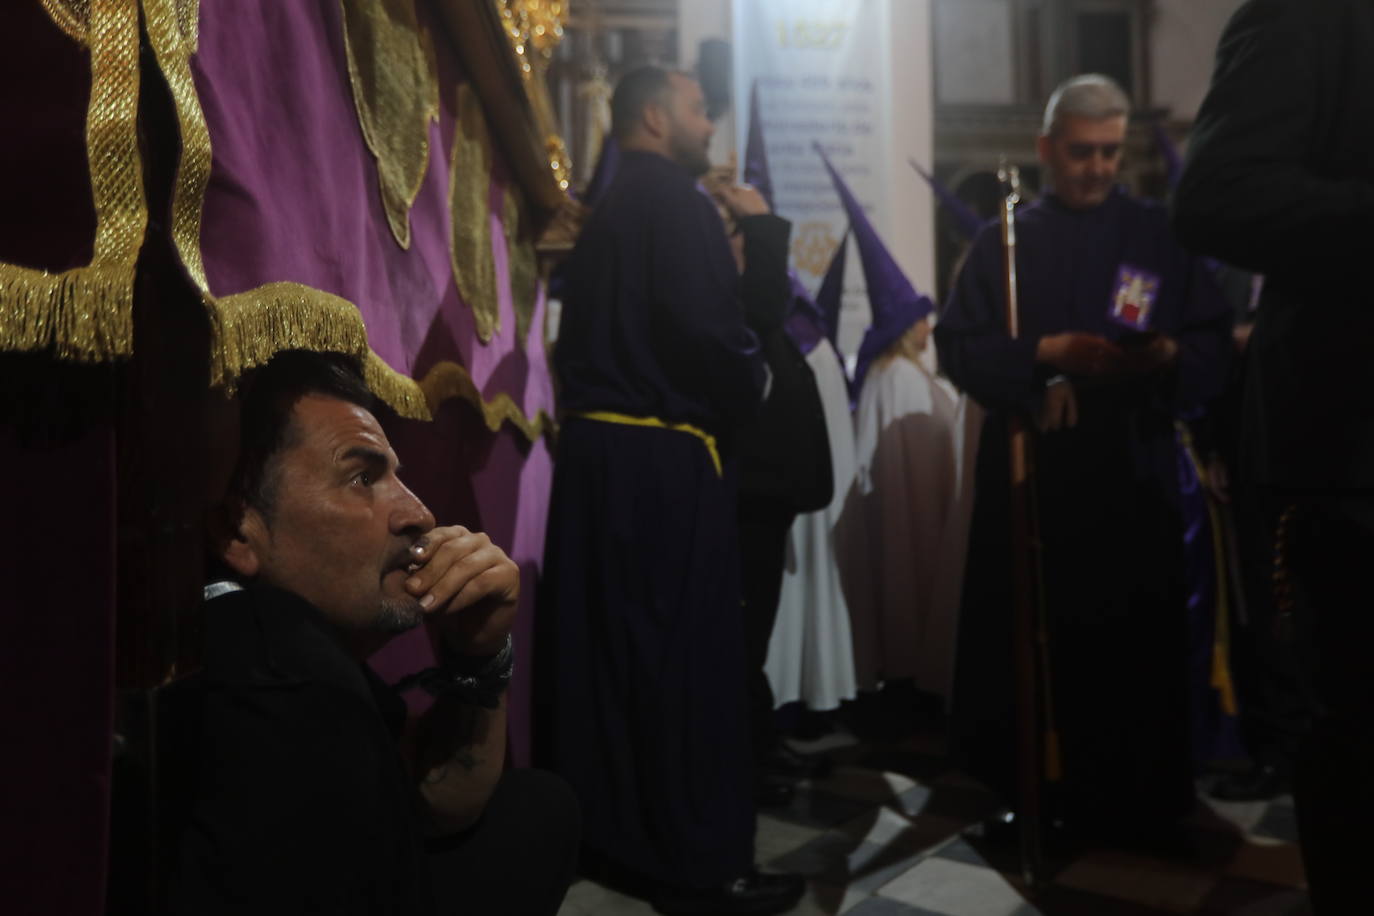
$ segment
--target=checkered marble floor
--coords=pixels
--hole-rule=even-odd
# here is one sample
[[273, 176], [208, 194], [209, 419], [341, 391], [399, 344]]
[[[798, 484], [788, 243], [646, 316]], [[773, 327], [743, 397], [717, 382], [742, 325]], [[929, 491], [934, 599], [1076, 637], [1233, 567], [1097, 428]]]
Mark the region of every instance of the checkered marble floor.
[[[916, 738], [886, 747], [860, 746], [833, 748], [829, 753], [839, 764], [832, 776], [801, 787], [791, 806], [759, 814], [756, 857], [767, 869], [799, 873], [808, 877], [808, 894], [791, 913], [812, 916], [841, 913], [864, 916], [1148, 916], [1156, 914], [1224, 914], [1231, 916], [1293, 916], [1310, 913], [1296, 837], [1296, 823], [1291, 799], [1231, 804], [1205, 800], [1189, 823], [1195, 853], [1186, 862], [1112, 850], [1090, 850], [1071, 860], [1053, 863], [1054, 879], [1034, 896], [1020, 881], [1014, 851], [985, 844], [970, 827], [991, 813], [991, 799], [981, 787], [942, 764], [937, 742]], [[559, 916], [627, 916], [654, 912], [647, 904], [585, 880], [572, 886]]]

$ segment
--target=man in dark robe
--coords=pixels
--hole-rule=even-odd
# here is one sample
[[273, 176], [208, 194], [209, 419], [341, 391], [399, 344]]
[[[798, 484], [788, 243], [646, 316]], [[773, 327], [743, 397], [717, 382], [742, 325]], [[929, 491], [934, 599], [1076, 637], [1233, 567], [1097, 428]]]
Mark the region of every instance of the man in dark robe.
[[563, 411], [547, 540], [544, 613], [548, 615], [552, 763], [572, 784], [588, 812], [585, 843], [589, 861], [651, 897], [663, 913], [776, 912], [800, 897], [801, 880], [753, 871], [754, 808], [737, 538], [734, 440], [737, 426], [757, 412], [768, 379], [754, 327], [762, 333], [781, 324], [790, 298], [785, 266], [789, 224], [769, 214], [757, 191], [723, 188], [719, 198], [743, 232], [746, 268], [739, 273], [716, 204], [698, 188], [712, 131], [699, 85], [684, 75], [645, 67], [622, 78], [613, 100], [613, 133], [621, 151], [620, 168], [585, 226], [567, 265], [564, 305], [555, 358]]
[[1193, 794], [1189, 756], [1187, 638], [1174, 459], [1174, 416], [1185, 407], [1206, 403], [1224, 381], [1229, 351], [1229, 312], [1205, 266], [1173, 242], [1164, 209], [1131, 198], [1115, 184], [1130, 108], [1124, 93], [1106, 77], [1086, 76], [1061, 85], [1049, 102], [1038, 150], [1054, 189], [1016, 217], [1021, 335], [1013, 341], [1006, 330], [1001, 238], [994, 225], [981, 231], [935, 331], [941, 364], [950, 377], [988, 409], [977, 468], [975, 508], [960, 627], [954, 703], [955, 736], [970, 768], [1009, 798], [1014, 780], [1013, 588], [1007, 421], [1015, 413], [1041, 431], [1033, 443], [1048, 661], [1048, 707], [1062, 750], [1062, 777], [1053, 788], [1051, 814], [1094, 838], [1133, 841], [1159, 836], [1192, 807]]
[[1175, 224], [1186, 243], [1240, 267], [1265, 273], [1266, 282], [1249, 345], [1242, 422], [1241, 472], [1282, 508], [1279, 609], [1315, 719], [1297, 754], [1293, 791], [1313, 907], [1320, 914], [1354, 913], [1364, 908], [1374, 809], [1374, 685], [1368, 658], [1374, 635], [1374, 586], [1368, 571], [1374, 538], [1374, 321], [1368, 263], [1374, 247], [1374, 180], [1369, 169], [1374, 141], [1374, 101], [1367, 88], [1374, 79], [1374, 4], [1361, 0], [1252, 0], [1237, 10], [1220, 43], [1212, 85], [1200, 110], [1175, 202]]

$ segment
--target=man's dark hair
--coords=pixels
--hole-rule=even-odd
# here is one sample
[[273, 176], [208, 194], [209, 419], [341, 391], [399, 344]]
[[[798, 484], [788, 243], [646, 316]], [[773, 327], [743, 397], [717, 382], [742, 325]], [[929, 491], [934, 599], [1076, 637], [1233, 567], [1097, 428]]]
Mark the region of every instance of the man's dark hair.
[[341, 354], [289, 350], [277, 353], [268, 363], [245, 374], [239, 386], [240, 416], [239, 454], [228, 492], [229, 502], [254, 508], [270, 519], [277, 495], [273, 458], [294, 442], [296, 433], [291, 420], [294, 407], [306, 395], [322, 395], [353, 403], [372, 412], [375, 403], [355, 359]]
[[616, 139], [623, 140], [630, 136], [640, 122], [644, 108], [651, 103], [665, 103], [672, 88], [668, 71], [656, 66], [646, 65], [630, 71], [620, 78], [615, 89], [611, 104], [612, 116], [611, 132]]

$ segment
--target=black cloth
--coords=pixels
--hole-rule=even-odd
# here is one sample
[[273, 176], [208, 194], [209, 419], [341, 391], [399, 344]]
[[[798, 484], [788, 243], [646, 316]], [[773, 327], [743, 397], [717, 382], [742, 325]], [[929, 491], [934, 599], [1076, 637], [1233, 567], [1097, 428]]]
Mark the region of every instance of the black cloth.
[[763, 353], [771, 374], [769, 393], [758, 414], [740, 433], [740, 489], [743, 497], [765, 502], [793, 513], [815, 512], [829, 505], [834, 487], [829, 438], [823, 407], [813, 371], [791, 336], [780, 325], [762, 334]]
[[1374, 359], [1370, 359], [1374, 327], [1366, 265], [1374, 243], [1374, 179], [1369, 172], [1370, 150], [1374, 148], [1374, 97], [1363, 89], [1374, 81], [1374, 6], [1363, 0], [1259, 0], [1245, 4], [1233, 17], [1220, 42], [1212, 85], [1191, 133], [1186, 164], [1174, 200], [1174, 222], [1181, 240], [1191, 247], [1266, 276], [1266, 288], [1250, 343], [1251, 363], [1244, 410], [1247, 446], [1242, 457], [1256, 483], [1287, 487], [1374, 488]]
[[1052, 706], [1062, 751], [1064, 779], [1055, 789], [1060, 813], [1084, 829], [1167, 820], [1187, 813], [1193, 800], [1188, 728], [1187, 637], [1173, 424], [1176, 410], [1205, 402], [1221, 389], [1230, 348], [1229, 309], [1199, 259], [1188, 257], [1171, 238], [1163, 210], [1118, 191], [1093, 211], [1072, 211], [1051, 197], [1017, 213], [1021, 339], [1006, 335], [1000, 236], [990, 228], [978, 237], [934, 332], [942, 366], [953, 381], [988, 409], [977, 460], [974, 507], [957, 645], [952, 731], [962, 763], [1013, 802], [1015, 747], [1012, 547], [1007, 420], [1015, 412], [1030, 422], [1050, 370], [1034, 363], [1038, 337], [1073, 329], [1119, 338], [1125, 330], [1109, 321], [1109, 310], [1120, 293], [1122, 271], [1144, 272], [1158, 281], [1148, 327], [1178, 340], [1181, 356], [1176, 370], [1158, 376], [1110, 383], [1073, 379], [1080, 407], [1077, 427], [1037, 436], [1033, 442]]
[[[557, 449], [540, 601], [552, 704], [548, 751], [552, 764], [572, 785], [588, 814], [584, 845], [608, 867], [667, 884], [707, 889], [742, 876], [752, 867], [754, 826], [736, 518], [737, 467], [732, 448], [738, 424], [757, 413], [766, 373], [754, 327], [764, 332], [781, 324], [789, 299], [784, 270], [789, 223], [768, 215], [741, 220], [747, 266], [740, 275], [717, 210], [686, 172], [663, 156], [631, 151], [584, 228], [567, 263], [562, 324], [553, 360], [566, 416]], [[690, 432], [593, 420], [576, 413], [604, 411], [694, 426], [719, 438], [722, 474], [704, 442]]]
[[395, 746], [404, 706], [369, 670], [352, 660], [318, 622], [315, 609], [291, 594], [266, 588], [234, 592], [205, 603], [205, 699], [188, 824], [181, 844], [180, 868], [172, 898], [174, 913], [284, 913], [412, 914], [434, 912], [422, 842], [418, 798]]
[[[308, 603], [276, 589], [253, 588], [218, 597], [205, 604], [206, 655], [193, 703], [182, 704], [179, 721], [161, 722], [160, 729], [176, 729], [185, 754], [169, 761], [181, 771], [164, 778], [182, 786], [176, 860], [169, 896], [171, 912], [182, 914], [284, 914], [555, 913], [572, 877], [579, 814], [569, 792], [553, 775], [516, 770], [504, 775], [477, 825], [425, 848], [421, 801], [396, 745], [406, 716], [404, 701], [369, 669], [346, 654]], [[502, 875], [500, 891], [475, 876]]]
[[514, 769], [505, 771], [487, 803], [480, 824], [458, 834], [426, 842], [426, 849], [437, 911], [442, 914], [471, 914], [475, 916], [525, 916], [557, 913], [576, 870], [581, 818], [579, 804], [565, 781], [551, 773], [530, 769]]
[[1319, 913], [1346, 913], [1363, 898], [1363, 872], [1372, 854], [1367, 825], [1374, 820], [1374, 751], [1370, 740], [1373, 678], [1364, 659], [1374, 638], [1368, 607], [1374, 599], [1365, 570], [1374, 538], [1374, 313], [1365, 268], [1373, 241], [1374, 183], [1367, 168], [1374, 143], [1374, 100], [1365, 89], [1374, 79], [1374, 6], [1363, 0], [1253, 0], [1236, 12], [1220, 41], [1212, 85], [1200, 110], [1174, 206], [1180, 236], [1197, 248], [1267, 276], [1250, 344], [1241, 459], [1255, 482], [1274, 488], [1279, 504], [1299, 507], [1291, 563], [1301, 599], [1293, 632], [1310, 636], [1288, 645], [1299, 673], [1307, 672], [1322, 706], [1299, 752], [1294, 791], [1313, 906]]
[[[740, 495], [738, 511], [750, 722], [756, 769], [760, 769], [779, 739], [774, 721], [775, 698], [764, 668], [780, 599], [789, 531], [797, 514], [816, 511], [830, 505], [834, 486], [830, 440], [823, 406], [813, 370], [788, 331], [780, 325], [762, 332], [763, 353], [771, 374], [769, 392], [756, 419], [745, 426], [739, 436]], [[786, 248], [773, 260], [775, 275], [786, 279]], [[745, 288], [746, 301], [752, 290]]]
[[[1310, 707], [1302, 695], [1293, 653], [1282, 637], [1282, 623], [1273, 595], [1274, 546], [1279, 517], [1285, 506], [1281, 497], [1250, 479], [1241, 462], [1241, 418], [1248, 351], [1241, 350], [1222, 395], [1210, 405], [1206, 416], [1193, 425], [1194, 440], [1202, 453], [1217, 455], [1229, 472], [1229, 502], [1218, 509], [1233, 535], [1234, 572], [1230, 649], [1230, 663], [1238, 697], [1241, 735], [1246, 750], [1257, 763], [1290, 771], [1310, 719]], [[1255, 274], [1219, 265], [1218, 282], [1232, 305], [1237, 325], [1252, 323], [1255, 303]]]
[[1297, 504], [1287, 563], [1293, 586], [1292, 650], [1296, 653], [1317, 712], [1314, 724], [1299, 752], [1293, 781], [1300, 836], [1313, 909], [1318, 914], [1345, 914], [1360, 910], [1368, 894], [1368, 868], [1374, 857], [1374, 835], [1369, 831], [1374, 808], [1374, 681], [1367, 656], [1374, 641], [1374, 584], [1366, 570], [1374, 551], [1374, 499], [1367, 497], [1308, 500]]
[[1228, 509], [1234, 529], [1239, 592], [1243, 597], [1244, 618], [1233, 618], [1230, 661], [1239, 699], [1241, 736], [1247, 751], [1258, 763], [1290, 768], [1310, 725], [1311, 707], [1303, 692], [1302, 677], [1274, 597], [1273, 580], [1275, 542], [1279, 517], [1286, 505], [1273, 492], [1243, 480], [1233, 481]]
[[786, 560], [788, 535], [796, 514], [772, 501], [741, 494], [737, 515], [742, 569], [742, 597], [746, 642], [746, 666], [750, 728], [756, 773], [761, 773], [768, 756], [780, 741], [774, 718], [776, 701], [765, 670], [771, 637], [778, 610]]

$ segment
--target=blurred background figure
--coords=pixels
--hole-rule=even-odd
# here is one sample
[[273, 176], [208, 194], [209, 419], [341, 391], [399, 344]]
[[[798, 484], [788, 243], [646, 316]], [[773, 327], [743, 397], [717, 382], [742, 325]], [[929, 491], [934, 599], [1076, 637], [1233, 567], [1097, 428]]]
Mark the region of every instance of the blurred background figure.
[[1294, 792], [1314, 908], [1320, 913], [1344, 913], [1363, 898], [1364, 871], [1374, 850], [1367, 827], [1374, 812], [1374, 730], [1370, 728], [1374, 681], [1364, 657], [1374, 635], [1374, 592], [1365, 571], [1374, 540], [1374, 320], [1365, 265], [1374, 231], [1369, 224], [1374, 188], [1366, 165], [1374, 131], [1374, 101], [1354, 88], [1367, 84], [1374, 66], [1364, 51], [1374, 39], [1374, 8], [1355, 0], [1322, 0], [1312, 3], [1259, 0], [1245, 4], [1232, 20], [1218, 48], [1215, 75], [1199, 116], [1174, 205], [1174, 221], [1184, 242], [1239, 267], [1265, 274], [1265, 286], [1249, 343], [1241, 454], [1241, 470], [1281, 509], [1275, 533], [1277, 607], [1316, 719], [1298, 754]]

